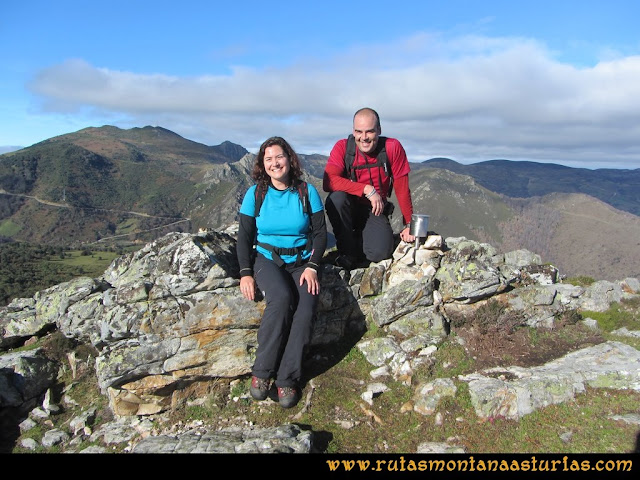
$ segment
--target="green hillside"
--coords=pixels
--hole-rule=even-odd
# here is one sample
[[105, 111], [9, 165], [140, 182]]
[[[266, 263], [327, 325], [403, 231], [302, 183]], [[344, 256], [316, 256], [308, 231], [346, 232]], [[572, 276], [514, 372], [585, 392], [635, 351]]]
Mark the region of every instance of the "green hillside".
[[[130, 230], [134, 223], [138, 232], [153, 231], [164, 225], [180, 222], [179, 229], [192, 229], [189, 216], [195, 205], [209, 212], [225, 206], [231, 185], [245, 182], [231, 179], [225, 184], [208, 183], [205, 177], [213, 171], [243, 157], [248, 151], [229, 142], [217, 147], [209, 147], [183, 138], [162, 128], [149, 127], [124, 130], [109, 126], [98, 128], [90, 128], [44, 141], [22, 150], [0, 156], [0, 234], [17, 240], [59, 244], [91, 242], [110, 236], [122, 235], [121, 230]], [[209, 220], [206, 214], [198, 217], [199, 226], [205, 226]], [[144, 235], [139, 240], [151, 238]]]

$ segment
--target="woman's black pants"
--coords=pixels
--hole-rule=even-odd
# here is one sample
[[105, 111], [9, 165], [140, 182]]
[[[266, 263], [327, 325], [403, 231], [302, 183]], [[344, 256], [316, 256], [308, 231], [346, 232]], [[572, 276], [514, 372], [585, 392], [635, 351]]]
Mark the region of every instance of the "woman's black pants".
[[312, 335], [313, 321], [318, 303], [318, 295], [309, 294], [307, 283], [298, 284], [306, 265], [286, 264], [280, 267], [262, 255], [257, 253], [254, 268], [254, 276], [257, 286], [263, 293], [266, 305], [258, 332], [258, 346], [252, 374], [260, 378], [275, 378], [276, 387], [296, 386], [302, 376], [302, 362], [305, 348], [309, 343]]

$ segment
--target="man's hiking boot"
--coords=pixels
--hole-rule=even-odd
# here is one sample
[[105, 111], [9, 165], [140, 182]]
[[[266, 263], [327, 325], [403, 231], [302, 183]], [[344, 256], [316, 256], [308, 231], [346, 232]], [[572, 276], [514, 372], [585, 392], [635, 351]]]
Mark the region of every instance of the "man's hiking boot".
[[250, 389], [250, 393], [252, 397], [256, 400], [266, 400], [270, 387], [270, 379], [265, 379], [259, 378], [255, 376], [252, 376]]
[[358, 268], [363, 268], [369, 265], [369, 261], [364, 257], [358, 257], [350, 255], [340, 255], [335, 259], [335, 264], [340, 267], [347, 270], [352, 270]]
[[279, 404], [284, 408], [290, 408], [294, 406], [298, 403], [299, 399], [298, 389], [295, 387], [278, 387], [277, 391], [278, 393]]
[[356, 258], [352, 256], [346, 255], [339, 255], [335, 261], [336, 265], [347, 270], [351, 270], [356, 268], [358, 262]]

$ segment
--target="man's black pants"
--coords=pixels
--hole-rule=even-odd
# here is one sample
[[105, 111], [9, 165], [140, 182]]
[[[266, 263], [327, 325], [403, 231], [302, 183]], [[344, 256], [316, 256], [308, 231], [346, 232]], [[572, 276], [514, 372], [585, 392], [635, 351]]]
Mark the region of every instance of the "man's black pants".
[[387, 215], [383, 214], [377, 216], [372, 213], [370, 204], [360, 202], [356, 197], [340, 191], [329, 193], [325, 203], [325, 208], [335, 236], [338, 252], [358, 259], [364, 257], [371, 262], [379, 262], [392, 256], [394, 245], [393, 231]]

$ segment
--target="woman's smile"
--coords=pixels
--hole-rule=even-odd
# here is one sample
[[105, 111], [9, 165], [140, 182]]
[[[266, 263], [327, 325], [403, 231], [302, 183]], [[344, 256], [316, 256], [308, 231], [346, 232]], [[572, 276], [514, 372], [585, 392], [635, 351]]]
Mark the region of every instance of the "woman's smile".
[[290, 163], [282, 148], [278, 145], [265, 148], [264, 163], [265, 170], [271, 179], [275, 188], [282, 189], [287, 188], [289, 184]]

